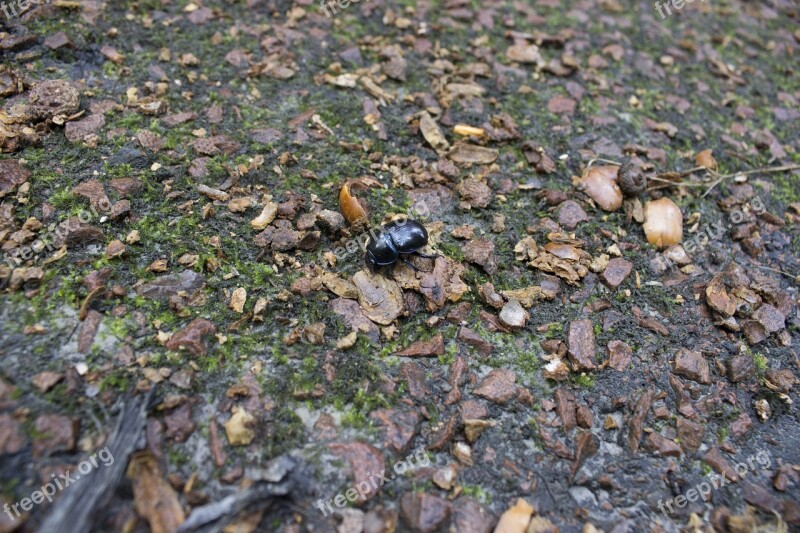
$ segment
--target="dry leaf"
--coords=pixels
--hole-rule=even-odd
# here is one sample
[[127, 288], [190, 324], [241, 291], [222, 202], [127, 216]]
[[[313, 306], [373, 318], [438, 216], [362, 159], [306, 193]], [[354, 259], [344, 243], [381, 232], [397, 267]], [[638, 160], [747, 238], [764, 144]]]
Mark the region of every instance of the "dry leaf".
[[419, 127], [425, 139], [436, 151], [449, 149], [449, 144], [438, 125], [433, 119], [427, 111], [423, 111], [420, 116]]
[[232, 310], [238, 313], [243, 313], [243, 309], [247, 298], [247, 292], [245, 288], [239, 287], [233, 291], [229, 305]]
[[247, 426], [256, 420], [254, 417], [242, 408], [238, 406], [234, 406], [232, 410], [232, 416], [224, 425], [228, 440], [231, 446], [245, 446], [250, 444], [255, 437], [255, 432]]
[[358, 301], [366, 317], [378, 324], [385, 325], [391, 324], [405, 309], [401, 288], [395, 281], [386, 277], [379, 273], [373, 273], [367, 270], [361, 270], [353, 276], [353, 281], [358, 291]]
[[367, 220], [367, 213], [356, 198], [350, 194], [350, 185], [346, 183], [342, 187], [339, 198], [340, 202], [340, 210], [348, 224], [353, 225]]
[[127, 474], [132, 481], [135, 507], [138, 514], [147, 520], [152, 533], [174, 533], [185, 520], [185, 514], [174, 489], [164, 478], [159, 468], [157, 459], [148, 451], [135, 453], [131, 458]]
[[707, 149], [699, 152], [695, 155], [695, 160], [696, 164], [710, 170], [716, 171], [718, 168], [718, 164], [712, 154], [712, 149]]
[[260, 215], [253, 219], [250, 223], [252, 228], [257, 231], [264, 230], [275, 218], [277, 214], [278, 205], [272, 202], [268, 202], [264, 207]]
[[448, 154], [448, 158], [458, 163], [471, 164], [489, 164], [494, 162], [498, 157], [499, 153], [497, 150], [469, 144], [462, 142], [458, 142], [452, 148]]

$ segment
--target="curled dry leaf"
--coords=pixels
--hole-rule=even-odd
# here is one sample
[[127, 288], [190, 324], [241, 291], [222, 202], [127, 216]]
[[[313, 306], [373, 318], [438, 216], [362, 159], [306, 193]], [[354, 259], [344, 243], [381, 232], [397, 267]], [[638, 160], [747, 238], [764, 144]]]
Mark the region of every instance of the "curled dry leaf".
[[578, 189], [586, 193], [602, 209], [606, 211], [615, 211], [622, 206], [623, 194], [616, 182], [618, 167], [611, 165], [605, 166], [595, 166], [591, 167], [585, 172], [583, 177], [578, 184]]
[[340, 202], [340, 211], [349, 225], [354, 225], [367, 219], [367, 213], [358, 200], [358, 199], [351, 195], [349, 183], [345, 183], [342, 187], [339, 198]]
[[427, 111], [423, 111], [420, 117], [419, 126], [422, 133], [426, 141], [436, 150], [445, 150], [449, 148], [449, 144], [438, 125], [433, 119]]
[[263, 230], [276, 218], [278, 207], [274, 202], [268, 202], [264, 207], [260, 214], [250, 222], [252, 228], [257, 231]]
[[666, 248], [673, 245], [678, 244], [682, 241], [683, 225], [681, 209], [670, 198], [660, 198], [662, 199], [646, 202], [645, 207], [645, 221], [643, 226], [646, 237], [649, 243], [659, 248]]
[[707, 149], [697, 153], [695, 156], [695, 161], [698, 166], [706, 167], [706, 169], [716, 171], [718, 168], [718, 164], [712, 154], [712, 149]]
[[127, 473], [132, 482], [135, 506], [137, 513], [148, 521], [152, 533], [166, 533], [176, 531], [185, 519], [185, 515], [174, 489], [164, 478], [159, 468], [157, 459], [149, 452], [140, 452], [131, 457]]

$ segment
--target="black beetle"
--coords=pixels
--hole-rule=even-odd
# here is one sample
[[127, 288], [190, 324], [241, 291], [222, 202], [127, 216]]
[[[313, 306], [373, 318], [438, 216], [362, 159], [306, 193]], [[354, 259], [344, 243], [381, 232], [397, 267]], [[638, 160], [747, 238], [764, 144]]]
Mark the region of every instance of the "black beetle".
[[401, 260], [416, 270], [414, 266], [400, 256], [413, 254], [425, 258], [435, 258], [439, 255], [427, 255], [417, 252], [428, 243], [428, 232], [420, 222], [404, 219], [399, 221], [392, 221], [382, 226], [377, 233], [372, 232], [366, 247], [365, 261], [371, 270], [386, 266], [392, 267], [397, 261]]

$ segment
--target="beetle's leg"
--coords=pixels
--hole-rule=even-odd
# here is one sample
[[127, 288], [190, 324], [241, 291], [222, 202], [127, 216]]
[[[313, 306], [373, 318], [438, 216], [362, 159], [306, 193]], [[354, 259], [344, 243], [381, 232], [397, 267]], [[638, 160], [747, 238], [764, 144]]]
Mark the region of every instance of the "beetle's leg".
[[414, 271], [416, 272], [420, 272], [420, 269], [418, 268], [413, 264], [404, 258], [401, 257], [400, 260], [404, 262], [407, 265]]
[[419, 257], [429, 259], [435, 259], [439, 257], [444, 257], [440, 254], [434, 254], [432, 255], [420, 253], [419, 251], [414, 251], [413, 254]]

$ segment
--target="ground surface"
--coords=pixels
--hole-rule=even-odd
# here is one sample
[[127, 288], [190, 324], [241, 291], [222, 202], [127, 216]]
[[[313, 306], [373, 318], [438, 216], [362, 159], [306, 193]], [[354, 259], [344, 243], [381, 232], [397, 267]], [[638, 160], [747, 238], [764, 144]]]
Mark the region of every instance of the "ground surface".
[[[328, 17], [314, 2], [83, 1], [44, 4], [2, 24], [0, 203], [0, 499], [11, 506], [101, 450], [131, 397], [151, 393], [139, 452], [113, 459], [120, 475], [114, 489], [94, 498], [93, 531], [174, 531], [181, 522], [227, 531], [489, 531], [513, 504], [519, 525], [505, 515], [500, 531], [524, 531], [535, 508], [529, 531], [594, 531], [696, 530], [785, 531], [800, 526], [800, 430], [794, 381], [799, 365], [800, 175], [797, 170], [737, 172], [800, 164], [800, 12], [795, 1], [690, 3], [663, 20], [651, 2], [363, 1]], [[412, 259], [420, 273], [402, 264], [390, 275], [363, 273], [362, 254], [346, 245], [362, 232], [339, 217], [339, 188], [349, 179], [373, 226], [405, 212], [426, 224], [436, 259]], [[644, 238], [641, 204], [664, 196], [681, 207], [684, 249], [658, 250]], [[650, 188], [604, 212], [601, 199], [575, 185], [594, 172], [614, 195], [615, 164], [632, 159]], [[43, 503], [0, 514], [0, 531], [34, 531], [68, 493], [91, 490], [81, 479]], [[241, 505], [228, 509], [202, 507], [236, 494]], [[707, 503], [688, 491], [709, 486]], [[376, 472], [385, 469], [386, 481], [378, 492]], [[459, 124], [483, 129], [465, 137]], [[720, 473], [736, 481], [717, 488]]]

